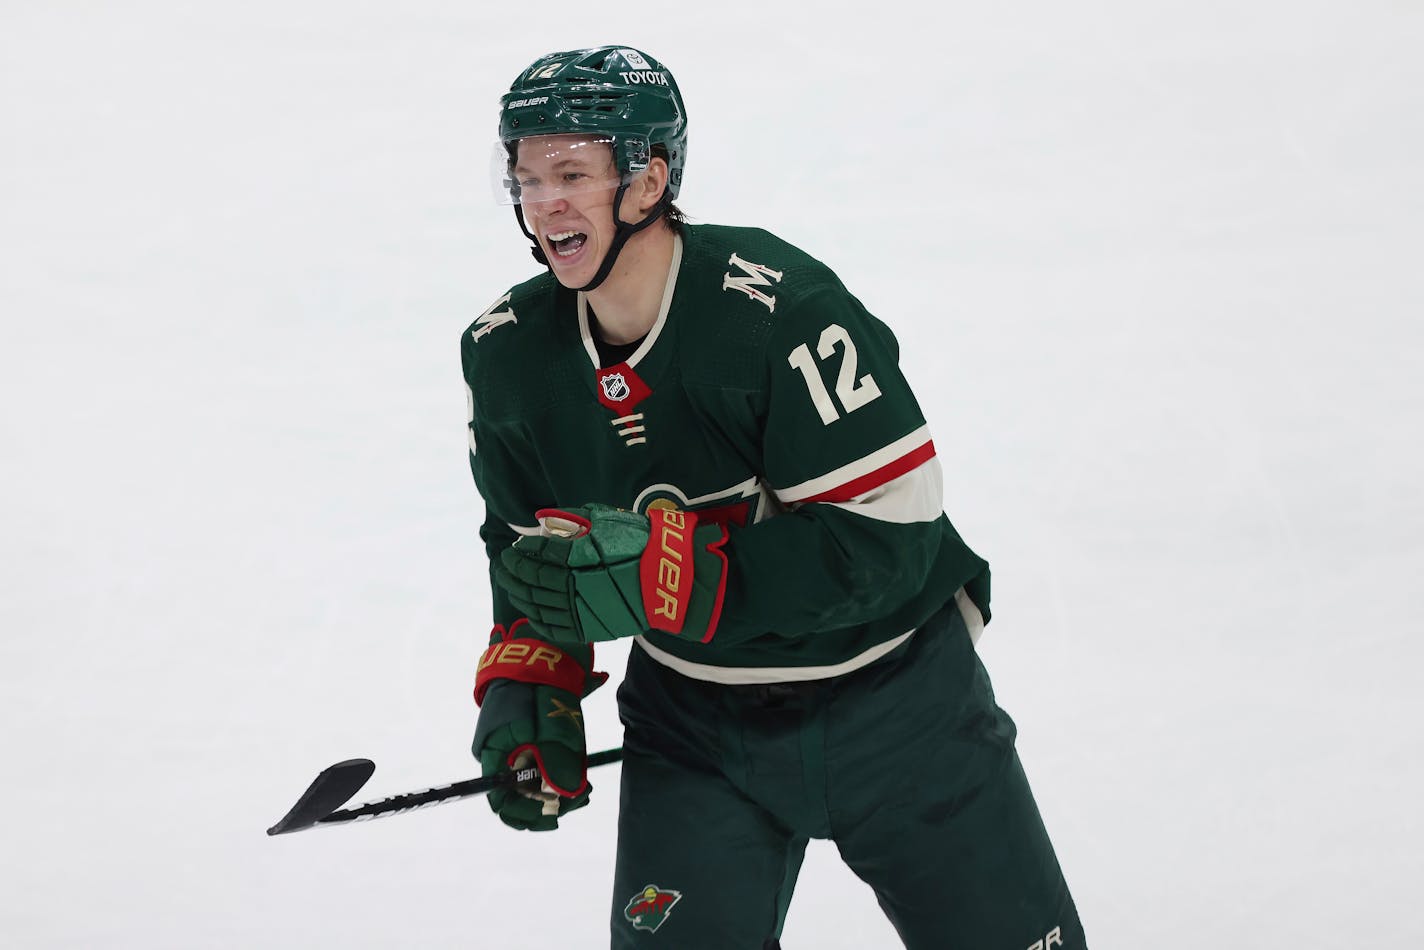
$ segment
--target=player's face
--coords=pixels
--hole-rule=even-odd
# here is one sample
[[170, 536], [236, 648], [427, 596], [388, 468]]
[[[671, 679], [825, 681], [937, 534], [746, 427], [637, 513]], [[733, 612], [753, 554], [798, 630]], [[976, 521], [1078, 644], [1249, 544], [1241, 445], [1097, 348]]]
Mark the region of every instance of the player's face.
[[520, 186], [520, 199], [525, 223], [536, 238], [559, 281], [567, 287], [581, 287], [593, 279], [614, 236], [613, 204], [619, 180], [611, 149], [605, 140], [579, 135], [551, 135], [519, 140], [513, 173]]

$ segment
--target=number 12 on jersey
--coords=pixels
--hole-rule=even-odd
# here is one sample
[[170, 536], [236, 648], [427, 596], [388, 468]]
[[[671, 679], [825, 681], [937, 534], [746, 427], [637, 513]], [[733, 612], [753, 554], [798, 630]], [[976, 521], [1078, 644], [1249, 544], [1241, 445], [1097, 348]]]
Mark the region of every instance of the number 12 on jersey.
[[[867, 373], [857, 379], [858, 358], [856, 348], [847, 331], [838, 324], [832, 324], [821, 331], [816, 352], [822, 361], [829, 360], [835, 353], [838, 343], [842, 349], [841, 359], [835, 382], [835, 395], [844, 413], [848, 414], [879, 397], [882, 393], [871, 375]], [[827, 426], [841, 417], [826, 387], [817, 364], [813, 358], [808, 344], [802, 343], [788, 355], [788, 364], [801, 372], [808, 388], [811, 399], [823, 423]]]

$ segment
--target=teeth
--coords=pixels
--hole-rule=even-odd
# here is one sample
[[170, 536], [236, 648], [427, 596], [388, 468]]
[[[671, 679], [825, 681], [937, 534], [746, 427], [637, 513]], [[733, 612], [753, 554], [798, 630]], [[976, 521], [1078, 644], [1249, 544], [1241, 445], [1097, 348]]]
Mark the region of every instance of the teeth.
[[555, 254], [562, 258], [574, 256], [581, 250], [586, 241], [586, 235], [576, 230], [570, 230], [562, 232], [551, 233], [546, 236]]

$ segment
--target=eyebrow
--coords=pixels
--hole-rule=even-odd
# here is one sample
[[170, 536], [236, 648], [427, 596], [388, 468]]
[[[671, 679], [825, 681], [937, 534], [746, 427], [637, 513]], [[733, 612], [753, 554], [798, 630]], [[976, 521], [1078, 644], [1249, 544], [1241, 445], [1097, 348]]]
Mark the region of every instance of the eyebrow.
[[[554, 170], [558, 170], [573, 165], [581, 167], [588, 167], [591, 163], [586, 158], [565, 158], [555, 162], [552, 166]], [[521, 164], [517, 164], [513, 167], [515, 172], [528, 172], [532, 170], [528, 166]]]

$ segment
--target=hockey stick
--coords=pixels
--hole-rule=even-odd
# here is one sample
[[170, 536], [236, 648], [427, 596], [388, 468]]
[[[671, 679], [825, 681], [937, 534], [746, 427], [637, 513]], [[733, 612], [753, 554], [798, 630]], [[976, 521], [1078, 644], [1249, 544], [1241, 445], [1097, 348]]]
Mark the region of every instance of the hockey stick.
[[[536, 766], [393, 796], [347, 809], [340, 808], [369, 780], [375, 769], [374, 763], [367, 759], [351, 759], [336, 763], [321, 772], [284, 817], [266, 831], [269, 836], [296, 832], [317, 826], [375, 819], [483, 794], [502, 786], [537, 782], [540, 773]], [[620, 747], [592, 754], [587, 757], [587, 767], [594, 767], [620, 761], [624, 752]]]

